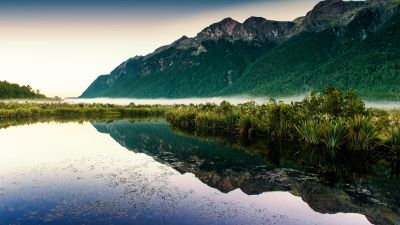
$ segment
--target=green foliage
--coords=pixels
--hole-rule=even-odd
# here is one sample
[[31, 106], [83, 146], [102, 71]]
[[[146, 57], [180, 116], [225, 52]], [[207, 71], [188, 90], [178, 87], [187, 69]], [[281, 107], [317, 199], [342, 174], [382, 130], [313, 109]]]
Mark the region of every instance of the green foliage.
[[164, 115], [166, 108], [162, 106], [120, 106], [108, 104], [73, 104], [49, 102], [50, 103], [8, 103], [0, 102], [0, 119], [21, 118], [53, 116], [73, 117], [76, 116], [80, 117], [85, 116], [105, 116], [109, 115], [120, 116], [160, 116]]
[[347, 122], [347, 126], [348, 132], [347, 136], [348, 142], [348, 149], [354, 151], [369, 151], [374, 149], [378, 142], [378, 133], [375, 125], [370, 118], [365, 117], [361, 116], [356, 116], [355, 118], [351, 119]]
[[[384, 141], [382, 137], [385, 132], [382, 123], [393, 124], [398, 120], [393, 112], [379, 115], [376, 111], [365, 110], [364, 103], [350, 90], [343, 92], [337, 88], [328, 88], [322, 94], [314, 92], [302, 101], [289, 104], [277, 103], [273, 100], [263, 105], [256, 105], [253, 101], [235, 106], [225, 102], [218, 105], [212, 104], [175, 107], [168, 110], [167, 119], [175, 126], [180, 128], [199, 132], [203, 134], [207, 132], [218, 132], [223, 135], [236, 134], [248, 137], [265, 137], [269, 140], [293, 142], [310, 147], [304, 150], [313, 155], [331, 161], [333, 169], [339, 166], [333, 163], [337, 157], [348, 158], [348, 164], [356, 167], [360, 166], [359, 170], [369, 170], [368, 163], [362, 164], [357, 164], [358, 159], [366, 161], [373, 155], [376, 150], [382, 151]], [[395, 135], [396, 131], [391, 133]], [[389, 140], [398, 140], [394, 138]]]
[[309, 114], [318, 115], [328, 115], [336, 118], [341, 117], [353, 117], [357, 115], [367, 115], [368, 113], [365, 108], [365, 104], [360, 100], [354, 92], [350, 88], [344, 95], [341, 90], [335, 87], [330, 87], [324, 90], [324, 94], [322, 96], [317, 92], [313, 91], [310, 96], [304, 99], [303, 104], [306, 110]]
[[[353, 21], [345, 27], [334, 27], [321, 32], [302, 32], [280, 43], [262, 42], [232, 41], [221, 39], [214, 41], [208, 40], [201, 43], [206, 51], [196, 55], [197, 48], [178, 49], [171, 47], [145, 57], [136, 57], [127, 61], [109, 74], [101, 76], [83, 93], [81, 97], [129, 97], [152, 98], [166, 97], [173, 98], [246, 94], [262, 96], [278, 96], [303, 94], [312, 90], [322, 90], [331, 86], [347, 89], [351, 88], [363, 98], [400, 100], [400, 63], [399, 59], [400, 51], [400, 16], [398, 8], [392, 10], [393, 16], [383, 24], [377, 17], [378, 12], [371, 10], [362, 10], [355, 16]], [[346, 101], [339, 97], [331, 101]], [[335, 110], [333, 103], [328, 110]]]
[[[364, 28], [354, 28], [350, 26], [345, 29], [346, 36], [337, 35], [334, 28], [318, 33], [302, 33], [277, 46], [248, 67], [235, 85], [227, 88], [221, 92], [228, 94], [247, 93], [255, 95], [277, 96], [288, 95], [293, 95], [306, 92], [310, 90], [321, 90], [330, 86], [336, 86], [344, 89], [353, 88], [361, 97], [372, 99], [400, 99], [400, 79], [398, 75], [400, 71], [400, 62], [397, 58], [400, 54], [400, 13], [395, 11], [395, 16], [383, 26], [373, 33], [368, 33], [366, 40], [360, 39], [359, 34]], [[375, 14], [368, 14], [367, 17], [373, 17]]]
[[256, 126], [257, 126], [256, 119], [253, 115], [247, 114], [245, 114], [239, 118], [238, 125], [239, 133], [243, 135], [251, 136]]
[[47, 97], [42, 94], [41, 95], [39, 90], [34, 91], [29, 85], [27, 86], [21, 86], [17, 84], [6, 82], [8, 81], [0, 81], [0, 99], [43, 99]]
[[321, 124], [314, 120], [310, 120], [303, 122], [303, 124], [299, 127], [297, 127], [298, 132], [302, 140], [307, 144], [314, 145], [318, 145], [321, 143], [322, 135], [322, 129]]
[[[124, 68], [117, 68], [108, 75], [98, 77], [82, 95], [85, 98], [105, 96], [110, 97], [128, 97], [151, 98], [158, 98], [162, 97], [171, 98], [191, 97], [200, 96], [211, 96], [218, 91], [231, 85], [241, 76], [246, 67], [256, 60], [256, 59], [276, 45], [270, 42], [250, 42], [238, 40], [232, 42], [228, 40], [221, 39], [217, 41], [204, 41], [200, 44], [207, 50], [199, 54], [195, 53], [198, 49], [194, 48], [180, 49], [172, 47], [147, 57], [139, 57], [130, 59], [124, 63]], [[108, 79], [112, 80], [112, 85], [109, 85]]]
[[333, 122], [331, 121], [326, 124], [326, 136], [325, 138], [326, 142], [325, 143], [327, 148], [332, 150], [337, 149], [339, 149], [345, 141], [347, 131], [346, 128], [345, 123], [342, 119], [338, 119], [338, 120]]
[[400, 157], [400, 126], [396, 126], [398, 127], [391, 128], [389, 131], [387, 143], [390, 147], [394, 154], [398, 157]]

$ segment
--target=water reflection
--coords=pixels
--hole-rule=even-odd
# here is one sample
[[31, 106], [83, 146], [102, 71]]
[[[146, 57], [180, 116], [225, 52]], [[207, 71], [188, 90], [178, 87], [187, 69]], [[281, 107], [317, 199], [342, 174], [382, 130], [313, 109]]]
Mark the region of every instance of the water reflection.
[[[153, 157], [160, 162], [171, 166], [182, 173], [192, 173], [204, 183], [221, 191], [227, 193], [238, 188], [247, 194], [257, 194], [274, 191], [288, 191], [298, 196], [308, 203], [310, 207], [319, 212], [324, 213], [353, 212], [365, 214], [371, 222], [382, 224], [399, 223], [398, 215], [400, 215], [399, 206], [400, 193], [398, 189], [399, 179], [391, 179], [389, 173], [380, 167], [376, 168], [377, 172], [376, 176], [371, 177], [372, 164], [368, 161], [360, 166], [355, 167], [350, 163], [350, 168], [345, 164], [340, 164], [327, 158], [319, 149], [310, 148], [299, 151], [289, 144], [281, 143], [270, 143], [263, 141], [258, 142], [242, 140], [237, 147], [241, 149], [223, 146], [214, 142], [203, 141], [195, 137], [189, 137], [171, 132], [169, 126], [164, 123], [141, 123], [129, 124], [122, 122], [109, 124], [105, 123], [92, 123], [98, 131], [108, 133], [121, 145], [135, 152], [143, 152]], [[305, 168], [294, 162], [299, 162], [303, 165], [310, 165], [310, 168]], [[216, 140], [226, 144], [233, 140]], [[261, 156], [246, 154], [246, 152], [257, 153]], [[351, 183], [349, 178], [357, 178]], [[388, 186], [375, 186], [384, 183]]]
[[[197, 138], [178, 135], [172, 132], [165, 122], [141, 122], [131, 123], [126, 122], [96, 123], [43, 123], [0, 129], [0, 224], [189, 224], [369, 224], [369, 221], [384, 224], [398, 223], [398, 205], [389, 204], [387, 208], [380, 207], [381, 202], [376, 203], [376, 208], [360, 204], [351, 192], [353, 185], [347, 189], [326, 186], [321, 183], [318, 177], [300, 169], [299, 165], [282, 161], [279, 168], [272, 163], [266, 163], [263, 157], [249, 155], [235, 149], [211, 142], [203, 141]], [[380, 193], [388, 190], [384, 185], [371, 190]], [[394, 184], [381, 177], [379, 182], [389, 186]], [[354, 189], [354, 194], [361, 191]], [[362, 183], [358, 188], [364, 188]]]

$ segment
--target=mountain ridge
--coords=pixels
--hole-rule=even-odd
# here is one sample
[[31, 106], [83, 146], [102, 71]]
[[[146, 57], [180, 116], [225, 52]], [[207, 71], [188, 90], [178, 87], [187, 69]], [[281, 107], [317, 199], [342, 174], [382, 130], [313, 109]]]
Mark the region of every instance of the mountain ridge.
[[[290, 67], [300, 67], [301, 71], [305, 71], [304, 66], [309, 64], [309, 71], [317, 70], [316, 62], [329, 64], [329, 60], [357, 45], [362, 45], [363, 41], [373, 35], [390, 20], [397, 15], [400, 2], [396, 0], [370, 0], [366, 2], [354, 1], [327, 0], [319, 3], [309, 12], [305, 16], [292, 21], [274, 21], [259, 17], [250, 17], [242, 23], [228, 17], [203, 29], [194, 37], [183, 36], [171, 44], [158, 48], [154, 52], [144, 56], [137, 56], [129, 59], [118, 66], [108, 75], [99, 76], [80, 97], [86, 98], [93, 97], [137, 97], [142, 98], [165, 97], [171, 98], [186, 97], [204, 97], [220, 95], [250, 94], [255, 95], [286, 95], [321, 88], [331, 82], [322, 83], [317, 79], [318, 86], [310, 85], [307, 80], [310, 72], [300, 73], [301, 82], [290, 85], [290, 79], [283, 82], [271, 82], [270, 78], [272, 74], [279, 72], [290, 78]], [[260, 66], [263, 75], [257, 76], [256, 84], [251, 85], [253, 77], [249, 74], [256, 65], [268, 56], [289, 45], [296, 40], [298, 45], [315, 45], [308, 48], [310, 57], [314, 54], [316, 63], [307, 63], [307, 55], [300, 54], [303, 50], [294, 46], [295, 51], [285, 50], [286, 57], [291, 59], [290, 55], [302, 55], [302, 60], [294, 61], [293, 66], [289, 63], [283, 64], [285, 68], [277, 68], [267, 62], [270, 67]], [[279, 92], [267, 84], [274, 83], [279, 87], [289, 86], [293, 90]], [[395, 98], [399, 97], [398, 92], [384, 97]], [[329, 44], [325, 49], [319, 42]], [[354, 89], [358, 90], [360, 85], [356, 84]], [[284, 61], [289, 61], [284, 57], [279, 57]], [[318, 46], [326, 51], [320, 52]], [[268, 88], [275, 91], [268, 93]], [[308, 43], [312, 39], [317, 42]], [[307, 35], [312, 36], [307, 40]], [[338, 84], [343, 87], [347, 85]]]

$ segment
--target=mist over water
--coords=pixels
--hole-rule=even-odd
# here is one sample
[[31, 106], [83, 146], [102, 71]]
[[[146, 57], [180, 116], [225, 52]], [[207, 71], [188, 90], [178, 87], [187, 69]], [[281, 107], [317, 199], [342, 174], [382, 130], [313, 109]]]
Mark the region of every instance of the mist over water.
[[371, 108], [389, 109], [400, 109], [400, 102], [398, 101], [365, 101], [365, 103], [366, 107]]
[[[261, 105], [267, 103], [273, 98], [276, 102], [283, 102], [289, 104], [293, 102], [299, 102], [309, 95], [304, 93], [303, 95], [280, 97], [270, 98], [272, 97], [253, 97], [249, 96], [221, 97], [197, 98], [190, 98], [170, 99], [166, 98], [150, 99], [122, 98], [90, 98], [86, 99], [74, 98], [65, 99], [62, 101], [71, 104], [80, 104], [78, 103], [92, 104], [96, 103], [101, 104], [128, 105], [132, 103], [136, 105], [185, 105], [196, 104], [194, 105], [210, 103], [219, 104], [223, 101], [227, 101], [235, 105], [253, 101], [257, 104]], [[367, 108], [389, 109], [400, 109], [400, 101], [383, 101], [364, 101]], [[27, 102], [32, 103], [59, 103], [59, 101], [19, 99], [17, 100], [0, 100], [0, 102], [12, 102], [23, 103]]]
[[[146, 99], [124, 98], [104, 98], [82, 99], [66, 99], [65, 102], [74, 104], [81, 103], [106, 103], [120, 105], [127, 105], [131, 103], [138, 105], [173, 105], [180, 104], [184, 105], [197, 104], [203, 104], [210, 103], [219, 104], [223, 101], [227, 101], [235, 105], [253, 101], [257, 104], [264, 104], [269, 102], [271, 98], [269, 97], [262, 97], [240, 96], [234, 97], [221, 97], [199, 98], [192, 98], [170, 99], [165, 98], [153, 99]], [[400, 101], [364, 101], [367, 108], [395, 109], [400, 109]], [[287, 103], [295, 102], [299, 102], [303, 100], [309, 94], [303, 94], [303, 95], [283, 97], [279, 97], [273, 98], [277, 102], [281, 101]]]
[[[153, 99], [146, 99], [124, 98], [104, 98], [82, 99], [66, 99], [65, 101], [69, 103], [107, 103], [119, 105], [127, 105], [131, 103], [138, 105], [174, 105], [178, 104], [182, 105], [199, 104], [203, 104], [210, 103], [219, 104], [223, 101], [227, 101], [235, 105], [253, 101], [257, 104], [264, 104], [270, 101], [271, 97], [262, 97], [240, 96], [233, 97], [220, 97], [198, 98], [192, 98], [170, 99], [165, 98]], [[297, 102], [303, 100], [304, 97], [308, 95], [304, 94], [304, 95], [284, 97], [273, 98], [277, 101], [282, 101], [286, 103]]]

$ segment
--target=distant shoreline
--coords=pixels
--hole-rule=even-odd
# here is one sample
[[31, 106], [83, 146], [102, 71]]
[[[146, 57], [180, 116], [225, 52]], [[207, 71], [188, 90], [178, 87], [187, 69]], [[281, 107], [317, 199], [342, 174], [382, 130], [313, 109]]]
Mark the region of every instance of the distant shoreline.
[[[267, 103], [272, 98], [266, 97], [249, 97], [220, 97], [198, 98], [191, 98], [169, 99], [165, 98], [149, 99], [127, 98], [74, 98], [70, 97], [63, 99], [4, 99], [0, 100], [0, 102], [13, 103], [62, 103], [77, 104], [81, 103], [88, 104], [105, 104], [122, 105], [120, 106], [128, 105], [132, 103], [136, 105], [179, 105], [202, 104], [210, 103], [219, 104], [223, 101], [227, 101], [235, 105], [253, 101], [257, 104], [263, 104]], [[390, 110], [395, 109], [400, 109], [400, 101], [378, 100], [374, 101], [370, 100], [364, 100], [365, 105], [367, 108], [384, 109]], [[307, 95], [299, 95], [301, 96], [283, 97], [279, 97], [274, 100], [278, 102], [281, 101], [286, 103], [297, 102], [301, 101]]]

